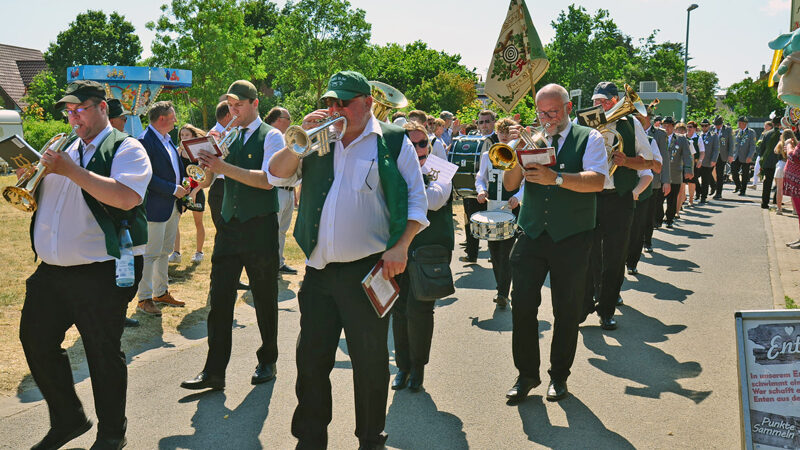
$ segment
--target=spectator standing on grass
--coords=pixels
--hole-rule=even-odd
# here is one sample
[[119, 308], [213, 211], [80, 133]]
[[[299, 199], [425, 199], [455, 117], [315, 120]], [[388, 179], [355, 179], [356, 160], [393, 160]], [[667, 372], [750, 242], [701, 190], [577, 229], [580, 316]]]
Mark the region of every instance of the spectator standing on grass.
[[[191, 210], [196, 231], [196, 250], [191, 260], [192, 263], [200, 263], [204, 258], [203, 248], [205, 239], [205, 229], [203, 219], [205, 208], [205, 194], [203, 189], [198, 185], [191, 189], [188, 195], [192, 202], [197, 206], [198, 210]], [[190, 124], [186, 124], [179, 130], [179, 138], [182, 143], [182, 141], [205, 136], [205, 132]], [[173, 262], [173, 257], [176, 256], [177, 262], [180, 262], [180, 230], [177, 229], [173, 252], [170, 256], [170, 262]], [[188, 177], [185, 168], [191, 161], [182, 149], [181, 157], [184, 167], [183, 178]]]

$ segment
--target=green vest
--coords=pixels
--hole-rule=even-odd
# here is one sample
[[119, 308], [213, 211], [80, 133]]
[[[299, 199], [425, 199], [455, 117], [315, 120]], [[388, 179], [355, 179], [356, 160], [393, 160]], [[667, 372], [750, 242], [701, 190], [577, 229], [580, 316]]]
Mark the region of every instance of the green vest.
[[[526, 181], [518, 222], [523, 231], [533, 240], [546, 230], [555, 243], [575, 234], [596, 228], [596, 193], [580, 193], [556, 186], [546, 186]], [[583, 159], [591, 128], [572, 123], [572, 128], [558, 153], [556, 165], [561, 173], [580, 173], [583, 169]]]
[[[616, 121], [616, 130], [622, 136], [623, 144], [623, 153], [628, 157], [636, 157], [636, 142], [635, 129], [632, 120], [637, 120], [632, 116], [627, 116], [625, 120], [620, 120]], [[613, 176], [615, 189], [620, 196], [632, 191], [638, 182], [638, 175], [636, 170], [626, 167], [617, 167]]]
[[[107, 254], [116, 258], [120, 258], [119, 241], [120, 222], [124, 219], [128, 220], [133, 246], [143, 245], [147, 243], [148, 236], [146, 215], [143, 203], [127, 211], [112, 207], [101, 203], [84, 190], [81, 192], [90, 210], [105, 236], [105, 242]], [[86, 165], [86, 169], [101, 176], [109, 177], [114, 156], [117, 150], [124, 140], [131, 136], [114, 128], [95, 151], [91, 159]], [[35, 212], [31, 224], [31, 241], [33, 247], [33, 225], [35, 221]]]
[[[310, 257], [317, 243], [321, 214], [326, 198], [334, 179], [334, 154], [335, 144], [331, 143], [329, 152], [323, 156], [312, 155], [303, 159], [303, 186], [301, 190], [299, 206], [293, 235], [306, 256]], [[405, 132], [401, 127], [380, 122], [383, 137], [377, 136], [378, 172], [382, 189], [390, 215], [388, 249], [395, 245], [405, 230], [408, 218], [408, 187], [397, 166], [397, 159], [401, 150]]]
[[[240, 222], [244, 222], [255, 217], [275, 213], [280, 209], [275, 189], [263, 189], [249, 186], [226, 176], [224, 180], [225, 185], [224, 194], [221, 210], [221, 216], [227, 222], [236, 217]], [[244, 169], [253, 170], [261, 170], [264, 154], [264, 143], [267, 133], [274, 128], [262, 122], [261, 126], [253, 133], [248, 141], [243, 146], [241, 138], [231, 145], [230, 152], [226, 159], [228, 163]]]
[[409, 252], [421, 246], [435, 244], [443, 245], [451, 251], [454, 249], [454, 224], [452, 212], [452, 193], [446, 204], [436, 211], [428, 210], [427, 215], [430, 225], [416, 235], [409, 247]]

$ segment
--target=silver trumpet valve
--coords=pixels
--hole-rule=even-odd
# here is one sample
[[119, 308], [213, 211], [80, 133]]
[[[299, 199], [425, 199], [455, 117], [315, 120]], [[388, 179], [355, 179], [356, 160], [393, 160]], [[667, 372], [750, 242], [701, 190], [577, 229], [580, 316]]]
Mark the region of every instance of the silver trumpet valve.
[[[320, 121], [321, 124], [314, 128], [307, 130], [303, 129], [301, 126], [293, 125], [286, 129], [285, 140], [287, 148], [294, 152], [297, 157], [301, 159], [314, 153], [322, 156], [328, 153], [330, 144], [339, 141], [346, 132], [347, 122], [346, 118], [337, 114], [333, 114]], [[341, 124], [341, 131], [337, 131], [335, 125]]]

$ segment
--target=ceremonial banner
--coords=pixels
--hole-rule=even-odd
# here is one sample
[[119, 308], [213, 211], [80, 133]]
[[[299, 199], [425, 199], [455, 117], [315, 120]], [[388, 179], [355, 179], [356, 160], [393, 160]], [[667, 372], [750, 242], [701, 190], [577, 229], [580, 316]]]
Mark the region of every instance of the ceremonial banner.
[[510, 113], [516, 104], [531, 90], [535, 94], [535, 84], [545, 73], [549, 67], [549, 62], [546, 57], [543, 47], [533, 24], [524, 0], [511, 0], [506, 18], [504, 22], [490, 63], [485, 85], [485, 94], [497, 103], [501, 108]]
[[736, 326], [741, 422], [742, 449], [800, 449], [800, 310], [769, 310], [764, 311], [740, 311], [735, 314]]
[[800, 26], [800, 0], [792, 0], [791, 4], [790, 31], [788, 32], [792, 32]]

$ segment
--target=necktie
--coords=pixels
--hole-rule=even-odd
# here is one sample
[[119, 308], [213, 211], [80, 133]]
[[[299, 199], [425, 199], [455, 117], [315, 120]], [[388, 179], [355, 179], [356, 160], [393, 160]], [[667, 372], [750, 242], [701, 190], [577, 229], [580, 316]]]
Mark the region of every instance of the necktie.
[[78, 148], [79, 158], [79, 163], [82, 168], [84, 167], [83, 165], [84, 145], [82, 139], [81, 141], [80, 139]]
[[238, 138], [242, 146], [244, 145], [245, 141], [245, 136], [248, 130], [248, 128], [244, 127], [242, 128], [241, 128], [239, 133], [240, 133]]
[[552, 142], [551, 146], [558, 152], [558, 143], [560, 138], [560, 134], [555, 134], [552, 138]]

